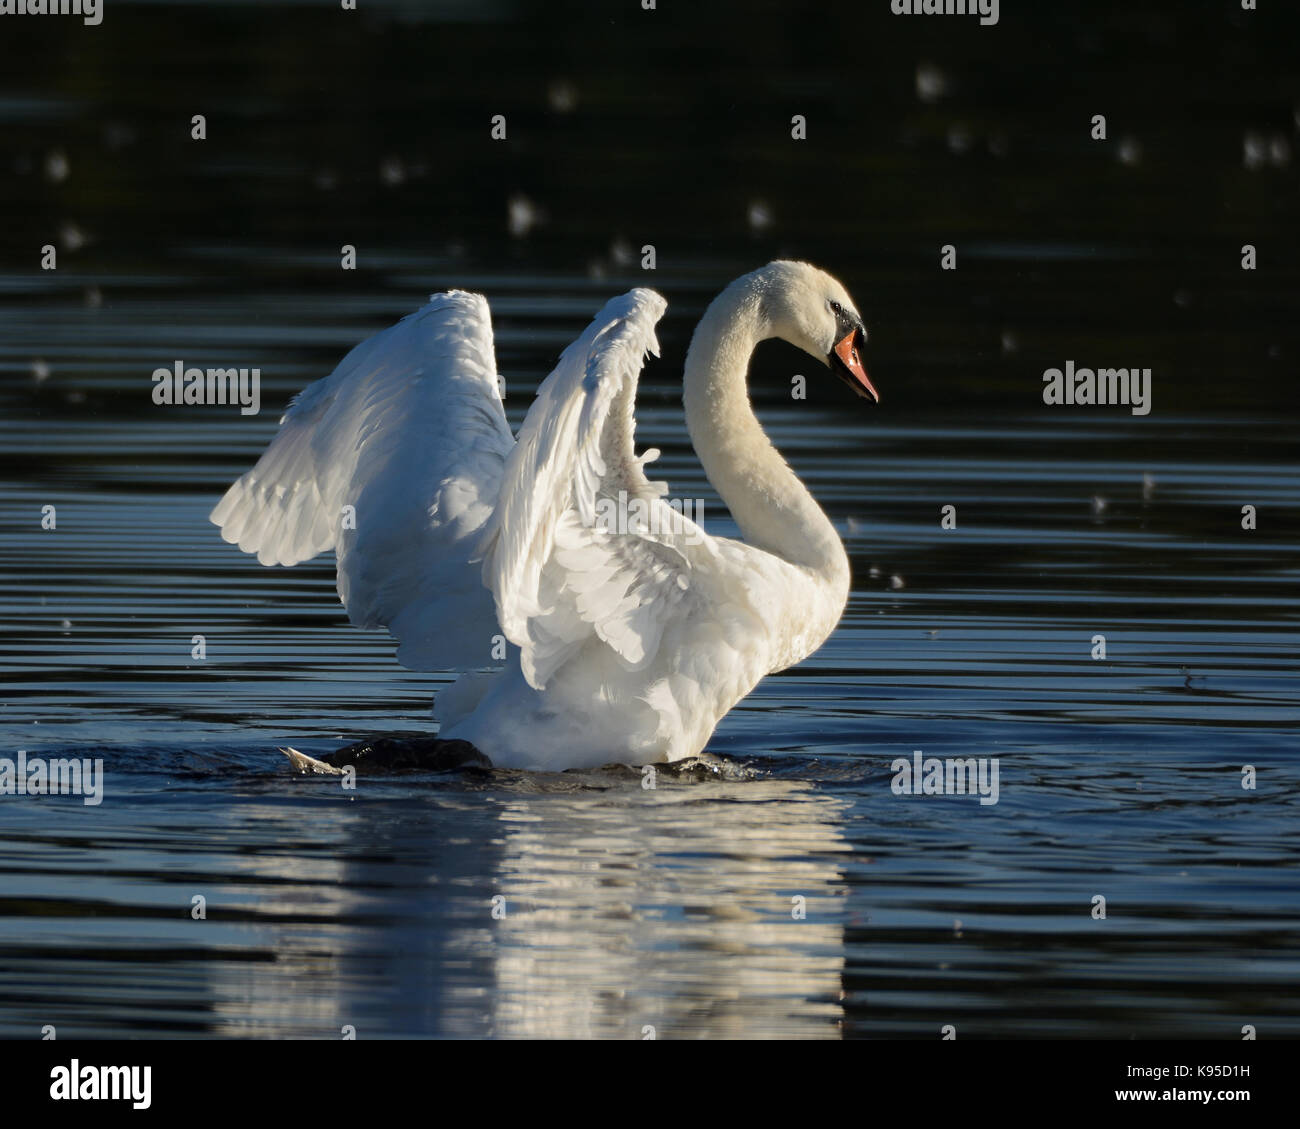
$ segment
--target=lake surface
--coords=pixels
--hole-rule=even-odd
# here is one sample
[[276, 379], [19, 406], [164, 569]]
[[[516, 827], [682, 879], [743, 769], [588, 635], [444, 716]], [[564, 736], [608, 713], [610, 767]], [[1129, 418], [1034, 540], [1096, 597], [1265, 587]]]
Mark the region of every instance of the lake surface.
[[[0, 94], [4, 168], [0, 281], [0, 756], [103, 758], [104, 798], [0, 796], [0, 1037], [149, 1036], [359, 1037], [834, 1038], [968, 1038], [1300, 1036], [1300, 465], [1297, 454], [1300, 282], [1293, 38], [1189, 4], [1191, 16], [1104, 20], [1010, 13], [992, 30], [891, 22], [887, 4], [815, 30], [764, 4], [735, 36], [715, 11], [596, 18], [579, 7], [374, 5], [357, 25], [306, 21], [299, 6], [118, 4], [94, 36], [23, 24]], [[284, 404], [358, 342], [451, 285], [489, 295], [513, 425], [559, 352], [612, 293], [652, 284], [670, 303], [640, 394], [637, 435], [678, 497], [703, 498], [708, 532], [736, 532], [685, 441], [678, 374], [694, 320], [726, 281], [778, 255], [810, 258], [842, 278], [867, 317], [879, 407], [865, 407], [796, 350], [771, 342], [755, 356], [754, 401], [768, 432], [836, 522], [852, 557], [854, 588], [842, 625], [815, 657], [766, 681], [720, 724], [710, 747], [733, 771], [660, 775], [653, 791], [627, 768], [557, 774], [469, 771], [362, 778], [356, 790], [291, 772], [278, 745], [318, 755], [365, 736], [432, 731], [430, 700], [448, 677], [404, 671], [385, 636], [348, 627], [328, 560], [268, 570], [222, 542], [207, 512], [271, 439]], [[175, 362], [261, 367], [263, 412], [154, 406], [149, 373]], [[1067, 362], [1153, 368], [1153, 411], [1043, 406], [1042, 371]], [[998, 758], [1000, 797], [895, 795], [892, 764], [927, 756]], [[1103, 156], [1085, 125], [1101, 90], [1118, 128]], [[493, 149], [485, 124], [499, 102], [514, 139]], [[808, 105], [806, 147], [789, 140], [789, 115]], [[188, 139], [202, 90], [210, 137]], [[1256, 274], [1239, 269], [1245, 242], [1262, 247]], [[37, 269], [44, 242], [59, 245], [58, 270]], [[342, 244], [358, 246], [358, 271], [338, 269]], [[941, 245], [956, 245], [958, 270], [939, 270]], [[790, 398], [791, 375], [809, 376], [807, 400]], [[657, 270], [639, 269], [642, 244], [656, 245]], [[826, 57], [826, 35], [860, 50]]]

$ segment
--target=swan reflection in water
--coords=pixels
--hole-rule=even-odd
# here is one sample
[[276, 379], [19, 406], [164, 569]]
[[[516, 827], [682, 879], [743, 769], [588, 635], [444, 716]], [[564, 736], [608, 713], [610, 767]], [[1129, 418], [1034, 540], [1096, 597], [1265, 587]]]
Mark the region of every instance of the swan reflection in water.
[[[329, 804], [312, 815], [317, 837], [332, 820], [331, 838], [364, 847], [350, 857], [237, 856], [248, 882], [223, 901], [248, 897], [257, 934], [241, 946], [275, 954], [273, 960], [216, 962], [212, 988], [215, 1035], [337, 1038], [349, 1024], [359, 1037], [393, 1035], [567, 1038], [839, 1037], [846, 886], [841, 872], [843, 802], [805, 782], [771, 778], [729, 783], [667, 781], [649, 791], [625, 774], [593, 773], [581, 777], [520, 774], [510, 790], [409, 792], [410, 783], [392, 784], [384, 797]], [[248, 804], [247, 815], [284, 821], [284, 807]], [[797, 898], [803, 898], [806, 918], [796, 918]], [[306, 787], [337, 788], [315, 778]]]

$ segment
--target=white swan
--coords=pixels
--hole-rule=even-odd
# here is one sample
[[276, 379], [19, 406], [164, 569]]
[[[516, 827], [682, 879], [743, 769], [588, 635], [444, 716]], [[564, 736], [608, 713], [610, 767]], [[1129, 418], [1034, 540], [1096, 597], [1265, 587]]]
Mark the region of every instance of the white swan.
[[[232, 485], [210, 516], [224, 537], [265, 564], [293, 565], [335, 548], [339, 594], [354, 625], [387, 628], [399, 643], [397, 658], [410, 669], [469, 671], [437, 696], [440, 737], [467, 741], [498, 766], [555, 770], [617, 762], [642, 764], [682, 759], [702, 751], [719, 720], [766, 675], [796, 664], [818, 648], [841, 617], [849, 589], [849, 561], [830, 520], [764, 434], [750, 407], [745, 372], [758, 342], [780, 336], [829, 366], [860, 395], [878, 399], [859, 356], [867, 331], [843, 285], [809, 264], [777, 261], [735, 281], [710, 304], [694, 334], [684, 366], [684, 402], [690, 436], [710, 481], [729, 507], [746, 541], [712, 537], [665, 502], [666, 486], [648, 481], [642, 468], [659, 453], [634, 454], [634, 403], [638, 373], [666, 304], [655, 291], [638, 288], [610, 301], [544, 380], [515, 441], [500, 400], [487, 301], [479, 295], [452, 290], [352, 350], [330, 376], [307, 387], [292, 403], [275, 438], [254, 468]], [[621, 499], [648, 519], [622, 533], [598, 520], [601, 510]], [[504, 668], [490, 668], [505, 647]]]

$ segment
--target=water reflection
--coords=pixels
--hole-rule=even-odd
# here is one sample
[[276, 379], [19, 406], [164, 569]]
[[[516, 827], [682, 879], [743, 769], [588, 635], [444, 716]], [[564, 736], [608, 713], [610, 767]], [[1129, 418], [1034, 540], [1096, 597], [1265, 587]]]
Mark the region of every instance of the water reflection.
[[[247, 948], [274, 950], [275, 960], [221, 963], [213, 967], [214, 1034], [336, 1037], [348, 1023], [365, 1034], [581, 1038], [701, 1037], [839, 1037], [846, 885], [842, 871], [844, 802], [803, 782], [771, 779], [734, 784], [669, 784], [650, 791], [622, 781], [616, 788], [458, 796], [439, 793], [423, 801], [348, 805], [330, 818], [330, 836], [346, 846], [346, 858], [238, 856], [230, 861], [254, 883], [257, 919]], [[259, 815], [278, 822], [284, 811], [270, 804]], [[493, 920], [493, 898], [504, 898], [504, 916]], [[799, 898], [805, 918], [793, 916]]]

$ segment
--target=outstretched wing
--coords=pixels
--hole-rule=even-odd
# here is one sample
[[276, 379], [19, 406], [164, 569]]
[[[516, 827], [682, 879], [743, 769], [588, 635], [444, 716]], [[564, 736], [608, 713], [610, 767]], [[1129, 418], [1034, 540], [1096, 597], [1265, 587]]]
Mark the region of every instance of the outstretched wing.
[[253, 469], [232, 485], [210, 516], [224, 537], [265, 564], [295, 565], [333, 547], [337, 553], [338, 592], [353, 624], [367, 628], [385, 626], [399, 642], [398, 660], [411, 669], [469, 669], [489, 665], [497, 617], [473, 553], [497, 500], [503, 469], [513, 442], [501, 403], [487, 302], [481, 295], [455, 291], [434, 296], [426, 306], [355, 347], [329, 376], [308, 386], [292, 403], [275, 438]]
[[483, 578], [495, 597], [498, 621], [507, 638], [521, 648], [522, 671], [531, 685], [541, 690], [554, 672], [594, 638], [600, 640], [627, 670], [644, 669], [655, 657], [665, 628], [691, 593], [691, 553], [710, 550], [700, 528], [664, 503], [667, 486], [648, 481], [642, 468], [657, 452], [637, 458], [634, 448], [634, 405], [638, 374], [647, 352], [659, 352], [653, 329], [667, 304], [654, 290], [636, 289], [611, 301], [561, 357], [557, 367], [542, 384], [507, 461], [497, 507], [483, 535]]

